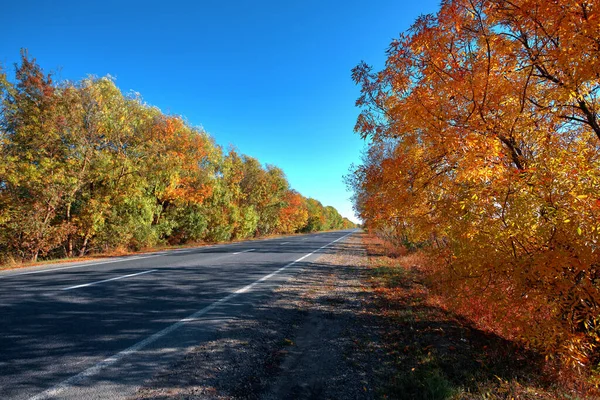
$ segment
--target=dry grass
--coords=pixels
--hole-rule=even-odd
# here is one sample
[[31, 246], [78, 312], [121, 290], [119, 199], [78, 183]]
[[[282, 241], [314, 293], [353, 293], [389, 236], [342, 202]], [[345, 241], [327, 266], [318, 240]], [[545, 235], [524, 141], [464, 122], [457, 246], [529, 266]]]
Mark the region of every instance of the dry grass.
[[443, 296], [436, 296], [431, 293], [426, 276], [431, 277], [432, 269], [426, 256], [420, 252], [407, 252], [371, 235], [363, 235], [363, 241], [368, 253], [371, 283], [377, 296], [377, 307], [389, 326], [383, 339], [389, 356], [387, 369], [389, 385], [381, 389], [381, 398], [423, 399], [578, 399], [599, 398], [596, 393], [582, 389], [581, 385], [572, 385], [568, 390], [558, 383], [557, 371], [553, 370], [542, 355], [522, 347], [481, 327], [453, 312], [446, 305]]

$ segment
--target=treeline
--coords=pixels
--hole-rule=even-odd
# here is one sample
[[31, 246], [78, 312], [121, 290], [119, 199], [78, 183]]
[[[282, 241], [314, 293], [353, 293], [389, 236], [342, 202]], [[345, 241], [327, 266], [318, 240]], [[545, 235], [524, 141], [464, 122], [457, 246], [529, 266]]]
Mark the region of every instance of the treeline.
[[139, 249], [160, 244], [179, 244], [202, 241], [216, 242], [273, 234], [283, 234], [349, 228], [355, 225], [330, 206], [325, 207], [317, 200], [305, 197], [291, 188], [282, 170], [269, 164], [265, 168], [257, 159], [238, 153], [234, 148], [224, 152], [207, 133], [186, 123], [181, 117], [163, 114], [159, 109], [146, 105], [138, 95], [123, 95], [110, 78], [90, 78], [75, 82], [55, 82], [24, 51], [14, 80], [9, 80], [5, 72], [0, 72], [0, 261], [36, 260], [40, 257], [69, 257], [118, 249]]
[[451, 301], [454, 308], [492, 331], [521, 342], [577, 368], [597, 366], [600, 358], [600, 1], [497, 0], [447, 0], [437, 14], [420, 17], [408, 31], [391, 44], [385, 68], [377, 73], [364, 63], [354, 69], [353, 78], [362, 88], [356, 132], [371, 141], [362, 165], [354, 167], [347, 181], [355, 191], [355, 205], [368, 229], [411, 248], [424, 247], [432, 257], [432, 287]]

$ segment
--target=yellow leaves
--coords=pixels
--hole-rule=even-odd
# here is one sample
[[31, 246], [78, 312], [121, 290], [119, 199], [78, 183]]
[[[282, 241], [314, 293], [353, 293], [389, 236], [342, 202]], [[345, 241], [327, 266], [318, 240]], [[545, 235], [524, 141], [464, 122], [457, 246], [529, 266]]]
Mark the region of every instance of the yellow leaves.
[[[390, 50], [387, 68], [363, 86], [365, 109], [381, 109], [381, 115], [365, 113], [371, 123], [384, 115], [383, 130], [363, 124], [362, 134], [373, 139], [362, 175], [358, 176], [357, 204], [365, 221], [388, 234], [392, 233], [413, 242], [436, 240], [444, 244], [430, 250], [445, 260], [457, 285], [479, 295], [468, 298], [499, 305], [520, 324], [520, 337], [533, 346], [556, 350], [577, 329], [559, 317], [574, 311], [566, 296], [583, 284], [595, 299], [600, 299], [600, 289], [582, 278], [597, 261], [600, 222], [600, 158], [597, 151], [599, 134], [587, 118], [598, 118], [585, 112], [585, 104], [594, 110], [591, 92], [599, 86], [600, 64], [588, 49], [598, 47], [580, 33], [593, 27], [578, 16], [582, 10], [571, 10], [572, 3], [516, 0], [507, 8], [492, 8], [489, 3], [466, 4], [460, 0], [446, 2], [440, 14], [418, 22], [415, 31], [406, 35], [402, 45]], [[592, 337], [589, 331], [563, 351], [576, 354]], [[369, 103], [368, 98], [383, 93], [387, 96], [383, 103]], [[593, 312], [587, 302], [577, 304], [587, 317]], [[513, 304], [523, 308], [522, 315], [510, 314]], [[522, 33], [533, 50], [523, 49]], [[478, 12], [486, 17], [480, 22], [474, 17]], [[557, 37], [547, 37], [544, 28]], [[454, 293], [455, 287], [443, 287]]]

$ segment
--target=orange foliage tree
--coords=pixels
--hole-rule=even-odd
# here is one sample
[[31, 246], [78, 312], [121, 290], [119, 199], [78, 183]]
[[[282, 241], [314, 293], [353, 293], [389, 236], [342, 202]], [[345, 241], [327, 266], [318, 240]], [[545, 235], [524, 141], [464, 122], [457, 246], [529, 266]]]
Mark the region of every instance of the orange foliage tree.
[[285, 196], [285, 206], [279, 210], [279, 225], [278, 229], [280, 233], [292, 233], [300, 231], [307, 223], [308, 219], [308, 211], [305, 198], [299, 193], [293, 190], [288, 190]]
[[353, 70], [353, 80], [363, 88], [356, 105], [362, 108], [355, 131], [371, 141], [362, 165], [354, 167], [347, 183], [355, 190], [355, 205], [367, 227], [408, 245], [427, 244], [442, 267], [436, 276], [437, 288], [452, 297], [457, 307], [475, 318], [484, 318], [499, 333], [522, 340], [551, 354], [560, 353], [570, 365], [588, 365], [600, 361], [600, 261], [599, 257], [600, 219], [600, 3], [587, 1], [496, 0], [445, 0], [437, 14], [420, 17], [413, 26], [390, 45], [384, 70], [377, 72], [363, 62]]

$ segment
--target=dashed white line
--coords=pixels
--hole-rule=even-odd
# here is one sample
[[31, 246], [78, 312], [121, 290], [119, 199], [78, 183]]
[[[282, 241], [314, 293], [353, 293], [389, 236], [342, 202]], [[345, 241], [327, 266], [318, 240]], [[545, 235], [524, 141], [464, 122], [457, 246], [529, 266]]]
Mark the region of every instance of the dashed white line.
[[78, 374], [73, 376], [37, 395], [30, 398], [30, 400], [43, 400], [57, 397], [66, 390], [75, 385], [79, 384], [88, 378], [98, 374], [104, 369], [115, 364], [124, 358], [139, 351], [163, 337], [171, 333], [187, 323], [195, 320], [214, 309], [220, 305], [243, 293], [247, 292], [255, 286], [267, 280], [308, 257], [338, 241], [343, 239], [355, 232], [350, 233], [331, 242], [303, 256], [273, 272], [246, 286], [218, 300], [183, 319], [154, 334], [126, 349], [102, 361]]
[[[92, 266], [114, 263], [137, 260], [175, 254], [181, 254], [190, 253], [195, 251], [209, 249], [222, 246], [217, 245], [215, 246], [205, 246], [194, 248], [190, 250], [176, 250], [164, 251], [145, 256], [134, 256], [113, 260], [109, 260], [100, 262], [96, 262], [79, 265], [53, 268], [10, 274], [0, 274], [0, 279], [3, 279], [16, 276], [35, 274], [48, 272], [87, 267]], [[269, 240], [261, 240], [256, 243], [262, 243]], [[225, 244], [227, 245], [221, 245], [224, 247], [232, 245], [230, 244]], [[308, 240], [309, 237], [301, 239], [302, 240]], [[285, 242], [282, 245], [290, 242]], [[239, 253], [232, 253], [234, 254], [240, 254]]]
[[280, 245], [283, 245], [291, 243], [289, 242], [284, 242], [280, 243]]
[[235, 255], [243, 253], [251, 252], [257, 249], [250, 249], [246, 250], [232, 253]]
[[113, 281], [124, 279], [130, 277], [146, 274], [151, 273], [156, 271], [156, 269], [151, 269], [153, 270], [149, 270], [137, 273], [125, 275], [113, 278], [98, 281], [85, 284], [82, 284], [65, 288], [60, 289], [64, 291], [69, 290], [86, 287], [92, 286], [103, 283]]

